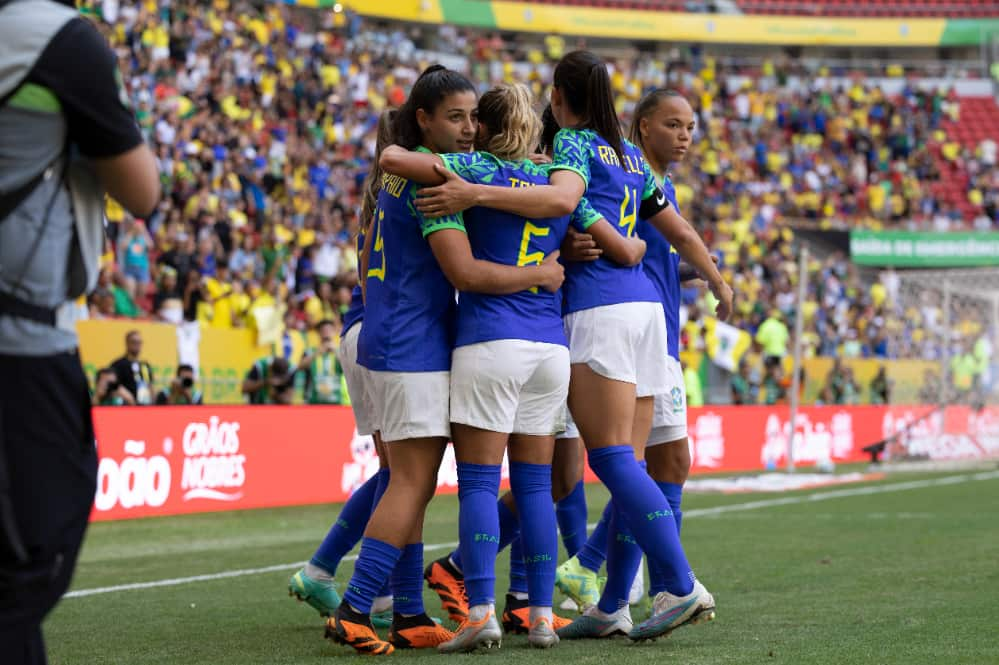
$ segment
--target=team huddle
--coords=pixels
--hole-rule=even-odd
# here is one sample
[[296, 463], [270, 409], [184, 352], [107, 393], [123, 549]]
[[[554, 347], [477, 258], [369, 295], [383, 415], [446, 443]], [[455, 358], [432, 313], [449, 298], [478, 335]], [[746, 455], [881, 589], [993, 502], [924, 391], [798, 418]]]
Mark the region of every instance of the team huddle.
[[[388, 655], [396, 648], [436, 648], [443, 653], [466, 652], [499, 644], [503, 633], [526, 633], [532, 647], [551, 648], [561, 640], [626, 635], [634, 640], [650, 639], [715, 616], [715, 600], [693, 573], [680, 541], [682, 487], [690, 467], [679, 343], [680, 280], [704, 279], [717, 300], [716, 314], [725, 319], [733, 297], [697, 233], [680, 214], [667, 170], [688, 149], [695, 118], [685, 98], [667, 89], [652, 91], [637, 105], [628, 141], [621, 133], [606, 65], [589, 51], [566, 54], [555, 69], [550, 105], [539, 119], [526, 86], [499, 85], [477, 98], [474, 85], [459, 73], [435, 65], [422, 73], [402, 108], [381, 117], [376, 156], [361, 208], [361, 278], [345, 320], [339, 352], [360, 433], [374, 435], [382, 469], [352, 495], [311, 560], [289, 583], [291, 593], [329, 617], [326, 635], [365, 654]], [[459, 487], [459, 547], [424, 568], [422, 536], [424, 516], [448, 440], [454, 445]], [[582, 484], [583, 456], [612, 495], [595, 530], [587, 537], [587, 509]], [[644, 554], [648, 562], [652, 611], [648, 619], [633, 625], [628, 599]], [[495, 568], [498, 552], [510, 548], [510, 588], [500, 617], [495, 608]], [[451, 632], [429, 617], [422, 603], [425, 579], [458, 627]], [[362, 547], [342, 599], [332, 581], [338, 565], [359, 540]], [[556, 585], [581, 611], [572, 621], [552, 613]], [[510, 492], [498, 498], [504, 454], [509, 460]], [[571, 559], [557, 565], [559, 533]], [[606, 561], [606, 581], [601, 592], [598, 573]], [[374, 628], [389, 627], [387, 641]]]

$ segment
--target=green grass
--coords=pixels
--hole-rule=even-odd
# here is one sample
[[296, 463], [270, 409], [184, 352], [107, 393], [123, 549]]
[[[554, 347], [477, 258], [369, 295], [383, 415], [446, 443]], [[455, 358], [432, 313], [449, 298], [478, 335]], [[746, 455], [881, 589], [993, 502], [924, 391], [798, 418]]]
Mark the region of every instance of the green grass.
[[[725, 663], [849, 663], [999, 663], [999, 477], [990, 479], [704, 515], [696, 509], [758, 501], [775, 495], [687, 495], [683, 536], [689, 559], [718, 602], [718, 618], [714, 623], [685, 628], [656, 643], [633, 645], [626, 640], [567, 642], [548, 652], [529, 651], [524, 638], [506, 638], [501, 652], [448, 658], [455, 663], [480, 658], [528, 658], [537, 663], [589, 664], [667, 662], [687, 665]], [[163, 587], [64, 599], [45, 624], [50, 660], [55, 665], [119, 663], [243, 665], [329, 663], [331, 658], [358, 659], [349, 649], [322, 640], [323, 622], [310, 608], [286, 597], [288, 570]], [[314, 506], [96, 524], [90, 530], [73, 585], [74, 590], [290, 563], [309, 557], [339, 507]], [[426, 543], [445, 543], [457, 539], [457, 502], [455, 497], [437, 497], [430, 506]], [[394, 657], [416, 662], [441, 662], [442, 656], [425, 652], [397, 652]], [[588, 488], [592, 522], [607, 497], [599, 487]], [[502, 554], [497, 572], [500, 597], [506, 585], [507, 558]], [[891, 477], [879, 485], [940, 477], [925, 474]], [[337, 576], [343, 583], [353, 568], [346, 561]], [[427, 594], [427, 609], [439, 610], [435, 595]], [[778, 496], [807, 497], [823, 491], [812, 490]], [[647, 605], [632, 610], [637, 620], [646, 617]], [[446, 552], [439, 548], [425, 554], [428, 561]]]

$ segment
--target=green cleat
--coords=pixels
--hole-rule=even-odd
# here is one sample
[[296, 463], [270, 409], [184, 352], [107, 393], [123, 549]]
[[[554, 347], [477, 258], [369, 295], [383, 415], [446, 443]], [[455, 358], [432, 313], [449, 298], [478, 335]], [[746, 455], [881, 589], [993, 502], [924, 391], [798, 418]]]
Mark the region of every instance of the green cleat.
[[[316, 580], [308, 576], [303, 568], [291, 577], [288, 584], [289, 595], [296, 597], [300, 601], [304, 601], [317, 610], [320, 616], [327, 617], [332, 616], [341, 603], [341, 599], [332, 580], [328, 582]], [[391, 612], [388, 617], [391, 621]]]
[[387, 628], [391, 627], [393, 619], [393, 613], [392, 608], [384, 611], [370, 614], [370, 616], [372, 625], [376, 628]]
[[572, 557], [556, 569], [555, 585], [560, 591], [573, 600], [582, 611], [596, 604], [600, 598], [600, 589], [605, 578], [601, 578], [594, 572], [581, 565], [576, 557]]

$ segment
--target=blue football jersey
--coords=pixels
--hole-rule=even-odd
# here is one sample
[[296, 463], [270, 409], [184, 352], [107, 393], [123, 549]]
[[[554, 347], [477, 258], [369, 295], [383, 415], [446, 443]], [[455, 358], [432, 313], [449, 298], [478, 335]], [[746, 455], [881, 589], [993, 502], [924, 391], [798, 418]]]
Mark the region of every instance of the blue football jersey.
[[[628, 141], [623, 142], [623, 161], [604, 139], [591, 130], [579, 130], [563, 128], [557, 134], [554, 143], [553, 169], [568, 168], [580, 174], [586, 183], [586, 191], [570, 221], [577, 230], [583, 231], [603, 217], [623, 236], [633, 236], [639, 219], [639, 209], [643, 200], [659, 195], [659, 189], [639, 149]], [[594, 261], [569, 263], [566, 267], [564, 314], [596, 307], [629, 302], [660, 302], [659, 294], [640, 265], [625, 267], [602, 257]]]
[[[341, 332], [341, 338], [345, 335], [351, 327], [363, 319], [364, 311], [364, 305], [359, 275], [358, 284], [352, 289], [351, 298], [347, 311], [343, 314], [343, 324]], [[364, 232], [362, 228], [359, 232], [356, 239], [356, 250], [359, 256], [365, 240]]]
[[[647, 250], [643, 260], [643, 268], [659, 293], [664, 310], [668, 339], [667, 349], [670, 356], [679, 361], [679, 309], [681, 300], [679, 274], [680, 256], [661, 233], [646, 220], [640, 220], [636, 228], [638, 236], [647, 242]], [[678, 211], [675, 189], [667, 176], [660, 184], [670, 204]]]
[[[460, 292], [457, 319], [456, 346], [501, 339], [517, 339], [567, 345], [561, 317], [561, 295], [536, 288], [503, 296], [466, 292]], [[529, 219], [491, 208], [476, 207], [464, 212], [464, 222], [473, 254], [478, 259], [506, 265], [523, 266], [540, 264], [546, 256], [559, 248], [567, 231], [570, 216], [542, 219]], [[549, 184], [548, 176], [550, 165], [536, 165], [529, 161], [511, 162], [500, 159], [487, 152], [440, 154], [448, 168], [469, 182], [504, 187], [526, 187]]]
[[365, 281], [366, 288], [365, 319], [358, 342], [358, 361], [364, 367], [377, 371], [416, 372], [449, 371], [453, 341], [455, 309], [455, 291], [440, 269], [426, 237], [436, 231], [447, 228], [465, 229], [460, 215], [433, 219], [426, 219], [415, 207], [417, 184], [401, 177], [384, 174], [370, 233], [375, 233]]

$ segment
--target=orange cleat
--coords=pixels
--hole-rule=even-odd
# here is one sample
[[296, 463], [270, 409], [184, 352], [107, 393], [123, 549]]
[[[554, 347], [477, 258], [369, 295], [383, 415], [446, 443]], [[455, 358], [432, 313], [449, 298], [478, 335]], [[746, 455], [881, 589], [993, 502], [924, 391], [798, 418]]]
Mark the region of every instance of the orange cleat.
[[395, 648], [392, 644], [381, 639], [373, 629], [369, 616], [359, 613], [348, 607], [347, 603], [342, 603], [332, 618], [327, 620], [326, 637], [339, 644], [350, 646], [361, 654], [382, 656], [392, 654]]
[[417, 616], [405, 617], [395, 613], [388, 635], [389, 642], [397, 648], [403, 649], [408, 648], [414, 649], [435, 648], [444, 642], [453, 639], [454, 633], [434, 622], [426, 613]]
[[424, 571], [424, 577], [430, 588], [436, 592], [440, 599], [442, 608], [447, 612], [450, 619], [459, 625], [467, 621], [469, 609], [462, 572], [458, 572], [447, 556], [430, 563]]
[[[521, 600], [508, 593], [506, 597], [506, 602], [502, 618], [503, 631], [509, 634], [528, 634], [531, 626], [529, 618], [529, 600]], [[570, 624], [571, 620], [553, 614], [553, 630], [557, 630]]]

